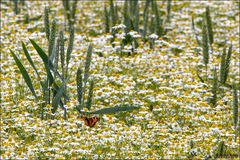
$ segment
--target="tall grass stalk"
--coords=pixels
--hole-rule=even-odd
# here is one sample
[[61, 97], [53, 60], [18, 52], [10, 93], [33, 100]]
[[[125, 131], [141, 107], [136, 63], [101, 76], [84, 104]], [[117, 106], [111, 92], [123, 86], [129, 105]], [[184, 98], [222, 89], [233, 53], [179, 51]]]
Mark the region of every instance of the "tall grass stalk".
[[88, 95], [86, 107], [89, 109], [87, 110], [90, 110], [92, 105], [93, 93], [94, 84], [94, 80], [91, 80], [90, 82], [90, 86]]
[[224, 81], [225, 74], [226, 62], [226, 43], [223, 49], [223, 52], [221, 56], [220, 72], [220, 81], [223, 85]]
[[201, 43], [198, 37], [195, 26], [194, 17], [193, 15], [192, 18], [192, 27], [195, 37], [196, 40], [199, 47], [201, 46]]
[[202, 36], [202, 47], [203, 57], [203, 61], [205, 65], [206, 69], [206, 80], [208, 76], [207, 75], [207, 66], [209, 62], [209, 51], [208, 42], [208, 38], [206, 26], [204, 22], [203, 21]]
[[[83, 83], [84, 81], [83, 91], [83, 95], [82, 97], [84, 98], [86, 87], [87, 82], [89, 75], [90, 66], [91, 62], [92, 50], [93, 48], [91, 43], [88, 48], [86, 59], [85, 64], [84, 76]], [[81, 106], [83, 110], [84, 107], [84, 99], [82, 99], [82, 104]]]
[[210, 45], [212, 46], [212, 45], [214, 41], [214, 36], [212, 26], [212, 20], [211, 19], [209, 5], [208, 7], [207, 5], [205, 14], [206, 18], [206, 21], [208, 33], [209, 41]]
[[104, 7], [104, 13], [105, 27], [105, 33], [109, 33], [110, 29], [110, 27], [109, 24], [110, 26], [109, 21], [109, 13], [107, 8], [105, 4]]
[[113, 0], [110, 0], [110, 10], [112, 22], [112, 27], [116, 25], [116, 20], [114, 8], [115, 8], [113, 2]]
[[78, 103], [77, 107], [76, 107], [78, 112], [80, 112], [81, 108], [80, 107], [82, 103], [83, 94], [82, 91], [83, 84], [82, 79], [82, 70], [79, 68], [78, 67], [76, 79], [77, 87], [77, 93]]
[[232, 103], [233, 111], [233, 122], [235, 130], [235, 142], [237, 141], [238, 129], [237, 131], [238, 119], [238, 105], [239, 107], [238, 101], [238, 97], [237, 88], [235, 83], [234, 81], [233, 85], [232, 89], [233, 88], [232, 92], [233, 98], [233, 105]]
[[137, 1], [133, 1], [135, 2], [134, 7], [135, 5], [134, 19], [134, 30], [138, 32], [139, 32], [139, 5], [138, 0], [135, 0]]
[[226, 83], [228, 76], [230, 68], [231, 60], [232, 50], [232, 46], [233, 48], [232, 44], [231, 44], [228, 50], [228, 51], [225, 64], [225, 68], [224, 81], [222, 82]]
[[64, 77], [64, 72], [65, 60], [65, 56], [64, 51], [65, 53], [64, 48], [64, 37], [63, 30], [61, 30], [59, 34], [59, 38], [60, 48], [60, 55], [61, 63], [62, 77]]
[[217, 101], [217, 97], [218, 85], [218, 80], [217, 71], [215, 67], [214, 72], [214, 74], [212, 88], [211, 93], [212, 91], [212, 97], [210, 103], [214, 106], [216, 106]]
[[151, 0], [147, 0], [145, 3], [144, 12], [144, 16], [143, 14], [144, 20], [143, 24], [144, 23], [143, 33], [142, 37], [143, 35], [143, 40], [146, 41], [147, 30], [148, 24], [148, 10]]
[[50, 31], [49, 16], [49, 9], [46, 7], [45, 6], [44, 13], [44, 23], [46, 36], [49, 41], [50, 35]]
[[172, 0], [168, 0], [167, 3], [167, 20], [165, 21], [170, 22], [170, 16], [172, 4]]
[[68, 28], [69, 30], [72, 26], [73, 27], [75, 21], [75, 17], [76, 11], [78, 0], [75, 0], [72, 2], [68, 0], [62, 0], [62, 5], [63, 3], [65, 17], [67, 18], [68, 22]]

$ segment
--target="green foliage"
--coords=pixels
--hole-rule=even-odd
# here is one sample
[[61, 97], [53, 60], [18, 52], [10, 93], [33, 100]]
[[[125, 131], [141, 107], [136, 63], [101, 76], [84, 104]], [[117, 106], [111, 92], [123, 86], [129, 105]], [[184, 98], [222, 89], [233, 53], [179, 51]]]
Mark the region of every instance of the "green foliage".
[[209, 62], [209, 53], [208, 38], [207, 31], [205, 23], [203, 21], [202, 34], [202, 46], [203, 56], [203, 60], [206, 67]]
[[220, 82], [223, 83], [224, 83], [225, 72], [226, 64], [226, 44], [223, 49], [223, 52], [221, 56], [220, 72]]
[[53, 50], [55, 45], [56, 33], [56, 20], [55, 18], [52, 22], [52, 26], [50, 34], [49, 42], [48, 49], [48, 55], [50, 58], [53, 53]]
[[86, 84], [89, 76], [90, 65], [91, 63], [92, 50], [93, 48], [91, 43], [88, 48], [86, 59], [85, 65], [84, 80], [85, 85]]
[[54, 60], [54, 67], [56, 70], [57, 72], [58, 70], [58, 66], [59, 58], [60, 54], [59, 56], [60, 48], [60, 41], [61, 40], [57, 39], [56, 48], [56, 52]]
[[235, 129], [235, 141], [237, 141], [238, 132], [237, 128], [238, 120], [238, 108], [239, 104], [238, 103], [238, 99], [237, 88], [235, 82], [233, 84], [233, 88], [232, 86], [233, 90], [232, 93], [233, 97], [233, 101], [232, 105], [233, 111], [233, 122]]
[[50, 31], [49, 16], [49, 9], [45, 7], [44, 14], [44, 23], [46, 36], [49, 41], [50, 35]]
[[[63, 105], [62, 98], [64, 98], [64, 105], [68, 99], [66, 92], [66, 85], [67, 81], [66, 81], [68, 73], [68, 66], [70, 59], [71, 53], [73, 49], [74, 35], [74, 29], [72, 26], [70, 29], [70, 35], [68, 47], [66, 57], [66, 75], [64, 75], [64, 62], [65, 58], [64, 49], [64, 40], [63, 31], [61, 31], [58, 39], [56, 44], [55, 44], [57, 28], [56, 23], [56, 18], [52, 22], [52, 27], [50, 32], [49, 25], [48, 9], [45, 8], [45, 17], [44, 21], [46, 34], [49, 41], [48, 48], [48, 56], [42, 49], [34, 40], [30, 39], [30, 41], [36, 51], [42, 60], [44, 64], [47, 76], [46, 80], [42, 81], [39, 73], [34, 63], [31, 58], [29, 53], [24, 43], [22, 41], [22, 47], [25, 55], [36, 73], [41, 85], [43, 94], [42, 100], [45, 102], [41, 104], [41, 118], [44, 119], [44, 107], [48, 104], [52, 104], [52, 108], [52, 113], [55, 113], [59, 105], [64, 111], [64, 119], [66, 119], [66, 109]], [[26, 70], [21, 63], [15, 54], [11, 51], [12, 55], [22, 74], [28, 86], [35, 97], [37, 100], [37, 97], [30, 78]], [[61, 56], [62, 70], [62, 76], [59, 74], [58, 69], [59, 51]], [[58, 77], [62, 83], [60, 89], [56, 83]], [[53, 94], [52, 97], [52, 103], [51, 102], [51, 90]], [[54, 74], [54, 78], [51, 72], [51, 70]]]
[[[120, 112], [124, 112], [131, 111], [139, 109], [139, 107], [131, 105], [120, 105], [110, 108], [106, 108], [102, 109], [92, 112], [86, 112], [87, 115], [88, 114], [114, 114]], [[85, 113], [85, 112], [81, 112], [84, 113]]]
[[12, 50], [10, 50], [11, 54], [13, 57], [15, 61], [15, 62], [17, 65], [24, 79], [30, 90], [36, 99], [38, 99], [37, 95], [36, 94], [35, 90], [33, 86], [32, 81], [24, 66], [23, 66], [21, 62], [17, 57]]
[[160, 37], [162, 37], [164, 33], [164, 31], [162, 21], [160, 18], [159, 12], [158, 9], [157, 2], [156, 1], [152, 1], [154, 7], [154, 11], [156, 20], [155, 25], [156, 34]]
[[53, 97], [52, 106], [52, 113], [55, 113], [60, 103], [60, 101], [63, 95], [64, 89], [65, 86], [63, 84], [57, 91], [57, 92], [54, 98]]
[[109, 18], [109, 13], [107, 8], [105, 4], [104, 6], [104, 13], [105, 27], [105, 33], [109, 33], [110, 29]]
[[37, 70], [35, 65], [34, 64], [34, 63], [31, 58], [29, 53], [24, 43], [25, 42], [22, 42], [22, 46], [24, 53], [28, 60], [31, 65], [35, 71], [39, 79], [40, 76]]
[[214, 36], [212, 26], [212, 22], [210, 14], [209, 5], [208, 7], [207, 5], [205, 14], [206, 18], [207, 29], [208, 31], [209, 43], [212, 45], [214, 41]]
[[218, 80], [217, 71], [215, 67], [214, 71], [214, 75], [212, 87], [211, 93], [212, 91], [212, 97], [210, 103], [214, 106], [215, 106], [217, 102], [217, 98], [218, 84]]
[[148, 25], [147, 27], [148, 23], [148, 9], [151, 1], [149, 0], [147, 0], [145, 3], [144, 12], [144, 16], [143, 14], [144, 19], [144, 23], [143, 34], [142, 36], [144, 41], [146, 41], [147, 29]]
[[16, 15], [19, 13], [18, 2], [18, 0], [14, 0], [13, 3], [14, 1], [14, 11]]
[[[74, 27], [72, 26], [71, 25], [69, 31], [70, 36], [69, 36], [67, 52], [65, 55], [64, 38], [64, 33], [62, 29], [59, 33], [59, 44], [57, 46], [58, 49], [55, 50], [58, 50], [60, 53], [61, 66], [63, 81], [63, 83], [65, 86], [64, 92], [67, 92], [67, 80], [70, 78], [68, 77], [69, 63], [71, 58], [71, 54], [74, 46]], [[64, 104], [66, 104], [66, 100], [64, 97]], [[65, 61], [66, 59], [66, 63]]]
[[37, 52], [41, 58], [44, 63], [46, 71], [47, 71], [48, 78], [50, 79], [50, 84], [54, 83], [53, 82], [53, 78], [51, 73], [50, 70], [52, 70], [58, 77], [59, 78], [62, 80], [63, 80], [62, 76], [58, 73], [54, 67], [52, 62], [51, 62], [46, 54], [42, 49], [35, 41], [30, 39], [30, 41]]
[[77, 87], [77, 93], [78, 101], [79, 105], [77, 105], [77, 109], [80, 113], [80, 107], [79, 107], [82, 103], [82, 96], [83, 98], [82, 88], [83, 84], [82, 79], [82, 70], [79, 68], [78, 67], [76, 79]]
[[227, 55], [226, 54], [226, 44], [224, 47], [223, 52], [221, 56], [221, 63], [220, 67], [221, 65], [220, 72], [220, 82], [223, 84], [225, 84], [227, 80], [229, 72], [231, 59], [232, 51], [232, 43], [230, 47], [229, 47]]
[[89, 89], [87, 102], [86, 106], [88, 109], [89, 111], [91, 109], [93, 96], [93, 92], [94, 84], [94, 80], [91, 80], [90, 83], [90, 88]]
[[74, 29], [72, 26], [70, 29], [70, 34], [68, 46], [67, 51], [66, 64], [67, 64], [66, 69], [66, 76], [68, 76], [68, 67], [71, 56], [71, 54], [73, 49], [74, 37]]
[[126, 27], [126, 32], [129, 32], [130, 30], [130, 24], [131, 26], [130, 22], [131, 24], [130, 19], [128, 13], [129, 9], [128, 11], [128, 1], [126, 0], [124, 2], [124, 10], [123, 15], [124, 13], [123, 17], [124, 15], [124, 24]]
[[[76, 108], [79, 113], [81, 113], [81, 110], [84, 109], [85, 103], [84, 97], [87, 83], [89, 75], [90, 66], [91, 62], [92, 50], [92, 44], [90, 44], [88, 48], [85, 64], [84, 78], [82, 80], [82, 70], [79, 68], [78, 68], [76, 77], [77, 89], [77, 93], [78, 103], [79, 103]], [[90, 110], [92, 105], [92, 101], [93, 93], [94, 82], [92, 81], [91, 80], [90, 87], [87, 102], [86, 107]]]
[[224, 84], [227, 80], [229, 72], [231, 59], [232, 51], [232, 44], [231, 44], [228, 50], [228, 53], [226, 59], [225, 68], [224, 81], [223, 80]]
[[71, 1], [67, 0], [62, 0], [63, 5], [64, 9], [64, 13], [67, 18], [68, 22], [69, 30], [74, 24], [75, 20], [76, 16], [75, 17], [76, 12], [76, 8], [77, 6], [78, 0]]
[[[47, 79], [45, 82], [45, 83], [40, 82], [44, 93], [43, 98], [45, 102], [45, 104], [50, 103], [50, 88], [49, 86], [52, 86], [53, 84], [53, 89], [52, 87], [53, 92], [57, 92], [56, 93], [55, 95], [53, 95], [54, 104], [52, 101], [52, 107], [53, 107], [52, 111], [56, 111], [58, 105], [61, 105], [63, 109], [63, 107], [61, 103], [61, 98], [63, 97], [66, 99], [68, 99], [65, 93], [61, 92], [61, 94], [56, 94], [58, 93], [59, 89], [58, 85], [55, 83], [55, 79], [52, 75], [51, 71], [53, 71], [56, 76], [62, 81], [63, 81], [63, 79], [56, 69], [53, 64], [50, 60], [48, 56], [46, 54], [42, 49], [41, 47], [37, 45], [35, 41], [30, 39], [30, 41], [37, 52], [41, 58], [44, 63], [45, 68], [47, 73]], [[55, 96], [59, 96], [60, 97], [59, 101], [58, 98], [57, 100]], [[47, 80], [49, 80], [49, 83], [47, 83]], [[48, 87], [47, 86], [48, 84]]]
[[62, 75], [64, 78], [64, 70], [65, 62], [65, 58], [64, 51], [65, 53], [64, 48], [64, 37], [63, 30], [61, 30], [59, 34], [59, 38], [60, 48], [60, 55], [61, 63]]
[[138, 32], [139, 32], [139, 18], [140, 20], [139, 11], [139, 5], [138, 0], [135, 0], [137, 1], [133, 1], [135, 2], [134, 7], [135, 5], [134, 16], [134, 23], [133, 21], [134, 25], [134, 30]]
[[196, 32], [194, 20], [194, 16], [192, 16], [192, 27], [195, 37], [196, 40], [198, 45], [201, 46], [201, 43]]
[[116, 22], [117, 25], [118, 22], [118, 9], [117, 2], [114, 9], [114, 14]]
[[[90, 66], [91, 62], [92, 50], [93, 48], [91, 43], [88, 48], [86, 59], [85, 64], [84, 76], [83, 83], [84, 81], [83, 91], [83, 95], [85, 94], [86, 86], [89, 75]], [[82, 99], [82, 110], [84, 107], [84, 102]]]
[[113, 0], [110, 0], [110, 9], [112, 24], [112, 26], [115, 26], [116, 24], [116, 20], [114, 8]]
[[217, 158], [224, 156], [226, 152], [226, 147], [224, 143], [224, 141], [220, 141], [219, 143], [218, 141], [218, 145], [214, 153], [214, 157]]
[[167, 3], [167, 22], [171, 21], [170, 20], [170, 16], [172, 3], [172, 0], [168, 0]]

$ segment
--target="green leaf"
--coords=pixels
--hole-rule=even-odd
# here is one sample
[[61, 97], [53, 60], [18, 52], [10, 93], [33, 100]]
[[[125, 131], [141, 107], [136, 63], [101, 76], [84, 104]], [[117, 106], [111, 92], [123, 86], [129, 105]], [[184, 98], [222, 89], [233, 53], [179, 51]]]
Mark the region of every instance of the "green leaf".
[[[58, 91], [59, 89], [59, 87], [54, 81], [53, 85], [53, 89], [54, 91]], [[65, 93], [64, 91], [63, 95], [64, 97], [67, 101], [71, 99], [65, 94]]]
[[60, 104], [60, 101], [64, 92], [64, 85], [62, 85], [60, 89], [59, 87], [59, 91], [58, 89], [57, 93], [52, 102], [52, 108], [53, 106], [52, 110], [52, 113], [55, 113], [57, 109], [59, 104]]
[[34, 64], [28, 51], [25, 44], [24, 43], [23, 41], [22, 43], [22, 47], [26, 57], [27, 57], [28, 60], [31, 65], [35, 71], [38, 77], [40, 77], [40, 76]]
[[131, 105], [121, 105], [114, 107], [110, 108], [106, 108], [102, 109], [92, 112], [83, 112], [81, 113], [94, 114], [112, 114], [125, 111], [131, 111], [139, 109], [139, 107]]
[[56, 74], [63, 82], [63, 79], [59, 73], [54, 67], [52, 63], [49, 59], [48, 57], [42, 49], [42, 48], [38, 46], [34, 40], [30, 39], [30, 41], [36, 50], [43, 61], [46, 69], [47, 71], [47, 73], [51, 82], [51, 79], [53, 82], [53, 77], [50, 71], [50, 68], [55, 74], [56, 72]]
[[214, 35], [212, 27], [212, 22], [210, 14], [209, 6], [206, 7], [206, 12], [205, 13], [207, 26], [208, 34], [209, 41], [211, 45], [213, 44], [214, 40]]
[[56, 19], [54, 18], [52, 22], [52, 26], [49, 39], [48, 54], [49, 57], [52, 57], [50, 56], [54, 53], [52, 53], [55, 45], [56, 33]]
[[94, 80], [91, 80], [90, 85], [88, 96], [86, 107], [89, 109], [87, 110], [90, 110], [92, 105], [93, 93], [94, 84]]
[[50, 30], [49, 19], [49, 13], [48, 8], [45, 7], [44, 14], [44, 23], [46, 36], [49, 41], [50, 34]]
[[[79, 105], [81, 105], [82, 99], [82, 85], [83, 87], [82, 78], [82, 70], [79, 68], [78, 67], [76, 79], [77, 87], [77, 96]], [[79, 111], [81, 110], [78, 108], [79, 106], [77, 107]]]
[[113, 0], [110, 0], [110, 12], [112, 20], [112, 27], [116, 25], [116, 18], [114, 12], [114, 7]]
[[17, 57], [12, 50], [10, 50], [11, 54], [13, 57], [22, 75], [30, 90], [36, 99], [38, 100], [38, 97], [37, 96], [34, 88], [30, 77], [25, 68], [22, 64], [21, 62]]
[[144, 23], [143, 36], [144, 41], [146, 41], [147, 30], [148, 20], [148, 8], [151, 1], [149, 0], [147, 0], [145, 3], [144, 12], [144, 16], [143, 14], [144, 19]]
[[74, 27], [70, 27], [70, 34], [69, 41], [68, 45], [67, 52], [66, 64], [68, 65], [71, 57], [70, 58], [73, 49], [74, 37]]
[[234, 86], [231, 88], [233, 88], [232, 92], [233, 100], [232, 104], [233, 112], [233, 123], [235, 127], [237, 126], [238, 122], [238, 105], [239, 107], [238, 101], [238, 97], [237, 88], [235, 82], [234, 82], [232, 86]]
[[105, 33], [109, 33], [110, 29], [109, 22], [109, 15], [106, 5], [104, 5], [104, 15], [105, 25], [104, 23], [105, 27]]
[[205, 23], [203, 23], [202, 32], [202, 44], [203, 56], [203, 60], [206, 67], [209, 62], [209, 51], [208, 42], [208, 38], [207, 31]]

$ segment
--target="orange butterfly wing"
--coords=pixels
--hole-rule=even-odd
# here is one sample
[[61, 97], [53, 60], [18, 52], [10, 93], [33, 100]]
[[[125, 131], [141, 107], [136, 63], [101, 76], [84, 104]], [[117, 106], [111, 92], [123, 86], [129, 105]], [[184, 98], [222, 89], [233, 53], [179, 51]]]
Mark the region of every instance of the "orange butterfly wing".
[[83, 122], [84, 120], [85, 125], [89, 126], [90, 127], [94, 127], [96, 123], [101, 119], [97, 117], [88, 118], [86, 117], [82, 117]]

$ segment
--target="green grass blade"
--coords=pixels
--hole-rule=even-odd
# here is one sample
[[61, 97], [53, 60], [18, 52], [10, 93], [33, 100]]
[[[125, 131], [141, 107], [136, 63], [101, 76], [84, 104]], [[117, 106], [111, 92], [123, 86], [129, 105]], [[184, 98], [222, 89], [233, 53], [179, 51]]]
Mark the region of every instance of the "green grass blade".
[[45, 67], [47, 71], [49, 78], [53, 80], [52, 73], [51, 75], [50, 68], [55, 74], [56, 72], [56, 74], [63, 82], [63, 79], [59, 73], [54, 67], [52, 63], [49, 59], [48, 57], [42, 49], [42, 48], [38, 46], [34, 40], [30, 39], [30, 41], [36, 50], [39, 55], [43, 61], [45, 65]]
[[[77, 87], [77, 96], [79, 105], [80, 105], [81, 105], [82, 101], [82, 85], [83, 87], [82, 78], [82, 70], [79, 68], [78, 67], [76, 79]], [[80, 110], [79, 106], [78, 107], [77, 107], [79, 111], [80, 111]]]
[[50, 34], [50, 31], [49, 18], [48, 8], [45, 7], [44, 14], [44, 23], [46, 36], [49, 41]]
[[231, 61], [232, 49], [232, 44], [231, 44], [228, 50], [227, 57], [226, 55], [225, 68], [224, 79], [224, 83], [226, 83], [228, 76], [230, 68]]
[[17, 57], [12, 50], [10, 50], [11, 54], [13, 57], [22, 75], [30, 90], [36, 99], [38, 100], [38, 97], [37, 96], [34, 88], [30, 77], [25, 68], [22, 64], [21, 62]]
[[139, 109], [139, 107], [130, 105], [121, 105], [114, 107], [110, 108], [106, 108], [102, 109], [92, 112], [86, 112], [89, 114], [112, 114], [125, 111], [131, 111]]
[[203, 59], [205, 66], [209, 63], [209, 51], [208, 42], [208, 38], [206, 26], [207, 25], [203, 24], [202, 33], [202, 45], [203, 55]]
[[208, 35], [210, 44], [212, 45], [214, 41], [214, 36], [212, 26], [212, 22], [210, 14], [209, 6], [207, 7], [206, 8], [206, 12], [205, 13], [207, 25]]
[[109, 22], [109, 15], [106, 5], [104, 5], [104, 13], [105, 27], [105, 33], [109, 33], [110, 29]]
[[234, 82], [232, 86], [233, 86], [232, 89], [233, 87], [232, 91], [233, 99], [233, 103], [232, 101], [233, 105], [232, 103], [233, 109], [233, 122], [234, 126], [237, 126], [238, 122], [238, 105], [239, 107], [238, 101], [238, 97], [237, 88], [235, 82]]
[[224, 83], [225, 70], [226, 66], [225, 68], [226, 62], [226, 43], [223, 49], [223, 52], [221, 56], [220, 72], [220, 82], [223, 83]]
[[144, 16], [143, 14], [144, 19], [144, 23], [143, 36], [144, 41], [146, 41], [147, 30], [148, 22], [148, 8], [150, 4], [150, 2], [152, 1], [148, 0], [145, 2], [144, 12]]
[[52, 57], [50, 56], [54, 53], [52, 53], [55, 45], [56, 33], [56, 19], [54, 18], [52, 22], [52, 26], [49, 39], [48, 54], [49, 57]]
[[114, 12], [114, 7], [113, 0], [110, 0], [110, 12], [112, 20], [112, 27], [116, 25], [116, 20], [115, 17], [116, 19]]
[[67, 66], [68, 66], [71, 56], [72, 50], [73, 50], [74, 36], [74, 27], [70, 27], [70, 34], [68, 46], [67, 51], [67, 55], [66, 62]]
[[87, 110], [91, 110], [92, 105], [93, 93], [94, 84], [94, 80], [91, 80], [90, 85], [88, 96], [86, 107], [89, 109]]
[[60, 104], [60, 101], [63, 95], [64, 91], [64, 85], [62, 85], [58, 90], [52, 102], [52, 108], [53, 106], [52, 111], [52, 113], [55, 113], [57, 109], [59, 104]]
[[22, 47], [26, 57], [27, 57], [28, 60], [31, 65], [35, 71], [38, 77], [40, 77], [40, 76], [34, 64], [28, 51], [25, 44], [24, 43], [23, 41], [22, 43]]

